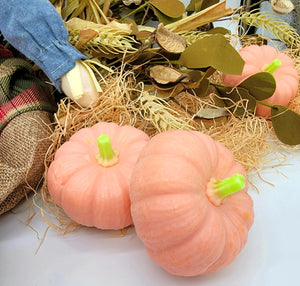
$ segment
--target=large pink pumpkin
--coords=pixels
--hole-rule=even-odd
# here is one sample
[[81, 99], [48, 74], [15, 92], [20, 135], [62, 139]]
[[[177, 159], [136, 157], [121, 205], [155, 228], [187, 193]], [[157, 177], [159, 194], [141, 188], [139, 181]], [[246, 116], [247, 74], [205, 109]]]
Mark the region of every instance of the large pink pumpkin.
[[[132, 224], [132, 220], [130, 212], [130, 202], [128, 190], [132, 171], [135, 165], [140, 152], [145, 145], [149, 138], [145, 133], [131, 126], [119, 126], [114, 123], [99, 122], [90, 128], [84, 128], [75, 133], [73, 136], [56, 151], [54, 159], [50, 165], [47, 175], [47, 181], [49, 192], [55, 203], [60, 206], [71, 219], [80, 224], [87, 226], [93, 226], [102, 229], [120, 229]], [[104, 145], [110, 142], [102, 143], [104, 152], [108, 153], [101, 158], [97, 141], [97, 137], [104, 134], [110, 138], [112, 150], [110, 150]], [[112, 151], [111, 158], [109, 152]]]
[[[293, 60], [287, 55], [278, 51], [274, 47], [267, 45], [257, 46], [259, 45], [251, 45], [240, 49], [239, 52], [245, 63], [242, 75], [237, 75], [223, 74], [223, 84], [230, 86], [237, 86], [245, 79], [254, 74], [259, 72], [268, 71], [267, 66], [277, 59], [282, 63], [275, 71], [271, 71], [276, 81], [276, 89], [273, 96], [263, 101], [276, 105], [288, 106], [289, 102], [296, 96], [299, 82], [298, 72], [295, 68]], [[257, 104], [256, 111], [256, 115], [266, 117], [271, 116], [271, 109], [268, 107], [261, 104]]]
[[[228, 177], [230, 182], [234, 176], [242, 177], [246, 176], [244, 168], [234, 160], [232, 153], [222, 145], [201, 132], [177, 130], [161, 133], [150, 140], [142, 151], [132, 175], [130, 187], [131, 208], [133, 220], [137, 234], [144, 244], [149, 255], [153, 260], [170, 273], [181, 276], [193, 276], [212, 272], [229, 265], [243, 248], [247, 240], [248, 232], [253, 222], [253, 202], [247, 191], [247, 185], [246, 180], [239, 191], [221, 199], [221, 193], [237, 191], [232, 184], [222, 180]], [[217, 189], [222, 192], [216, 196]]]

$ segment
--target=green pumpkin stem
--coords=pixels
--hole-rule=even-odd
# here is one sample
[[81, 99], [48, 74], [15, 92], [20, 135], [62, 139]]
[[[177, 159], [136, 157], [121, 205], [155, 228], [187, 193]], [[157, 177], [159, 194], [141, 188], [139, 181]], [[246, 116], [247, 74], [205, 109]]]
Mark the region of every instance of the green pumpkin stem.
[[215, 195], [216, 195], [222, 200], [226, 197], [243, 189], [244, 189], [246, 183], [243, 175], [239, 173], [237, 173], [232, 176], [219, 181], [214, 182], [214, 189]]
[[238, 173], [237, 173], [232, 176], [218, 181], [212, 177], [207, 186], [206, 193], [208, 199], [212, 204], [216, 206], [220, 206], [225, 198], [230, 195], [240, 191], [245, 188], [246, 182], [245, 178], [242, 174]]
[[118, 161], [118, 152], [112, 148], [110, 137], [108, 135], [102, 134], [97, 139], [98, 146], [99, 152], [96, 157], [100, 165], [102, 165], [104, 167], [109, 167], [115, 165]]
[[268, 72], [272, 74], [273, 74], [275, 70], [281, 66], [281, 61], [279, 59], [275, 59], [275, 60], [265, 67], [264, 68], [263, 70], [266, 72]]

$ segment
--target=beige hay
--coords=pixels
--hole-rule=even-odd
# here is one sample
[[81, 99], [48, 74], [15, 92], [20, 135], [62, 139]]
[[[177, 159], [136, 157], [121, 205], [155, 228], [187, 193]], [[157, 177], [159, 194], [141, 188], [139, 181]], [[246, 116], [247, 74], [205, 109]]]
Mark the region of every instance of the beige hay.
[[[51, 136], [52, 144], [48, 151], [45, 161], [46, 168], [45, 178], [47, 174], [47, 168], [53, 160], [56, 150], [77, 131], [82, 128], [92, 126], [100, 121], [113, 122], [122, 125], [128, 124], [137, 127], [151, 136], [169, 129], [194, 129], [209, 135], [226, 146], [233, 152], [235, 159], [243, 165], [247, 171], [251, 182], [250, 175], [254, 173], [258, 174], [263, 169], [282, 164], [286, 159], [286, 151], [291, 152], [299, 147], [292, 148], [281, 143], [276, 137], [270, 121], [266, 119], [247, 114], [243, 118], [238, 118], [232, 114], [228, 116], [209, 120], [195, 117], [195, 113], [202, 108], [217, 108], [211, 96], [203, 99], [184, 92], [172, 99], [163, 99], [155, 94], [145, 90], [142, 83], [137, 83], [133, 72], [127, 71], [123, 67], [121, 71], [116, 71], [106, 79], [106, 83], [102, 85], [103, 93], [100, 94], [99, 99], [93, 107], [84, 109], [67, 99], [61, 101], [54, 125], [54, 131]], [[68, 218], [60, 208], [56, 206], [48, 192], [45, 182], [41, 191], [43, 206], [39, 206], [44, 220], [52, 227], [62, 233], [66, 233], [77, 230], [80, 226]], [[300, 91], [289, 107], [300, 113]], [[220, 81], [219, 74], [215, 74], [213, 80]], [[299, 72], [299, 58], [294, 58]]]

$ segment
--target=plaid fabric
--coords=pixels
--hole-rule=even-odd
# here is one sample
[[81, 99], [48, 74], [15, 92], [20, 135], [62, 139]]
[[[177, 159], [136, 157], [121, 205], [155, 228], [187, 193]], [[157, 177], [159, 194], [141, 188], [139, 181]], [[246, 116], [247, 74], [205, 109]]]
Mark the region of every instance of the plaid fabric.
[[0, 59], [11, 58], [13, 57], [13, 53], [9, 50], [4, 47], [5, 46], [0, 45]]
[[0, 45], [0, 133], [8, 123], [12, 119], [22, 113], [35, 110], [43, 110], [51, 112], [55, 112], [57, 109], [57, 105], [46, 84], [30, 74], [31, 65], [27, 60], [20, 58], [14, 58], [12, 53], [2, 45]]

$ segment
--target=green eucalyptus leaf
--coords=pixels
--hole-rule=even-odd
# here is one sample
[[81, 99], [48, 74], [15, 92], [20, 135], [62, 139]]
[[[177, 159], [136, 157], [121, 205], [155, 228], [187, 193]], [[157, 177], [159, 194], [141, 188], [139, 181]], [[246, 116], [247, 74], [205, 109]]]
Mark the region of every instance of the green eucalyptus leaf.
[[207, 78], [203, 78], [198, 84], [199, 85], [195, 88], [194, 89], [195, 94], [199, 97], [204, 97], [208, 95], [208, 91], [210, 86], [210, 83], [208, 79]]
[[209, 78], [216, 70], [214, 68], [210, 67], [208, 68], [193, 70], [188, 70], [188, 72], [187, 72], [192, 81], [196, 82], [200, 82], [203, 78]]
[[223, 34], [221, 35], [231, 34], [230, 30], [227, 29], [223, 27], [217, 27], [213, 28], [207, 31], [207, 34]]
[[179, 64], [188, 68], [194, 69], [198, 69], [208, 67], [212, 67], [222, 72], [230, 74], [241, 75], [244, 65], [244, 61], [237, 51], [223, 35], [217, 34], [214, 34], [201, 38], [191, 45], [184, 50], [179, 59]]
[[[221, 97], [216, 99], [216, 103], [220, 106], [225, 106], [229, 107], [231, 111], [235, 114], [239, 116], [244, 116], [246, 112], [254, 114], [256, 106], [256, 101], [254, 97], [252, 97], [246, 89], [239, 87], [233, 87], [218, 85], [215, 86], [216, 92], [216, 93]], [[243, 104], [235, 105], [235, 103], [241, 102], [243, 99]], [[222, 98], [223, 104], [220, 104], [220, 99], [221, 98]]]
[[195, 83], [195, 85], [201, 84], [200, 83], [204, 77], [205, 73], [199, 70], [190, 70], [187, 74], [191, 81]]
[[204, 97], [208, 95], [208, 91], [210, 87], [210, 82], [207, 77], [206, 74], [208, 71], [193, 70], [188, 72], [188, 77], [191, 83], [192, 84], [188, 85], [192, 90], [191, 93], [193, 93], [197, 95], [199, 97]]
[[203, 1], [203, 3], [201, 7], [201, 10], [203, 10], [209, 7], [218, 3], [219, 3], [219, 0], [207, 0]]
[[148, 2], [163, 14], [171, 18], [181, 18], [185, 11], [185, 7], [183, 3], [181, 1], [177, 0], [151, 0]]
[[186, 9], [187, 12], [198, 12], [202, 10], [202, 8], [201, 8], [203, 4], [204, 0], [191, 0]]
[[266, 99], [270, 97], [274, 94], [276, 87], [276, 81], [274, 77], [271, 73], [267, 72], [260, 72], [251, 76], [246, 79], [241, 83], [237, 86], [247, 89], [252, 96], [258, 100], [262, 100]]
[[165, 25], [171, 24], [171, 23], [175, 22], [181, 18], [173, 18], [166, 15], [156, 8], [154, 7], [152, 7], [152, 9], [159, 22]]
[[290, 145], [295, 145], [300, 144], [300, 115], [297, 113], [286, 107], [278, 105], [274, 105], [271, 109], [271, 118], [274, 130], [279, 140], [284, 143]]

